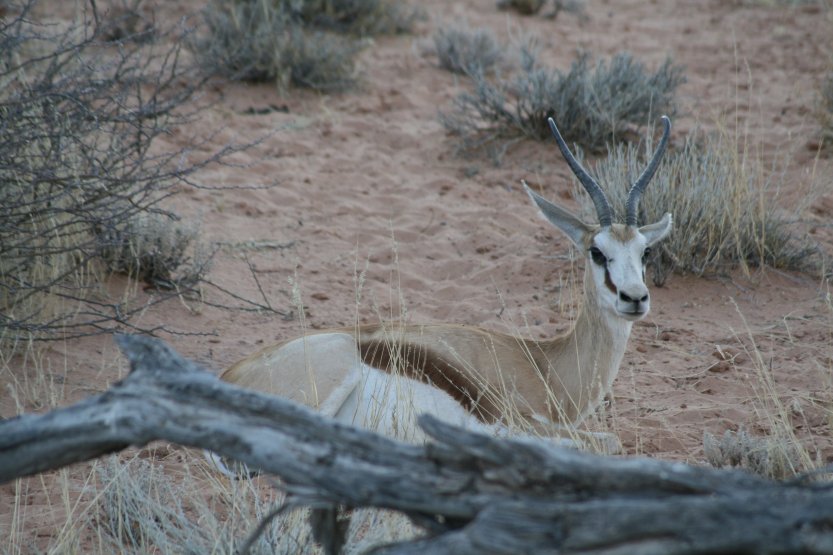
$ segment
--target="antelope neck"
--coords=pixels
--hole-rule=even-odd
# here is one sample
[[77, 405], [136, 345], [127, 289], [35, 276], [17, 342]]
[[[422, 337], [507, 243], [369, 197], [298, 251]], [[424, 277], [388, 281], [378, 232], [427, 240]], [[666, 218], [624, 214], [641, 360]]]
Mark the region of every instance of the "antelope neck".
[[563, 392], [565, 397], [573, 401], [562, 408], [568, 418], [573, 417], [575, 424], [596, 408], [610, 388], [619, 368], [632, 327], [632, 322], [614, 315], [611, 310], [601, 306], [589, 268], [585, 272], [585, 299], [573, 327], [566, 335], [554, 340], [543, 350], [550, 368], [570, 369], [567, 373], [550, 372], [547, 378], [552, 388]]

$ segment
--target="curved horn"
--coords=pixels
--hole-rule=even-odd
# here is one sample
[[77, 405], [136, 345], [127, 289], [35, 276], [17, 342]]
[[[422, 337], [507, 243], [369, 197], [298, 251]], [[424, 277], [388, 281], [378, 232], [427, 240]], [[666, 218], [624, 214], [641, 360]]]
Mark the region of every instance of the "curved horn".
[[671, 122], [667, 116], [662, 116], [661, 119], [664, 126], [664, 131], [660, 143], [655, 152], [648, 166], [633, 185], [628, 194], [626, 213], [626, 224], [630, 226], [637, 226], [637, 210], [640, 199], [647, 185], [652, 178], [667, 147], [670, 134]]
[[612, 222], [612, 212], [608, 201], [604, 193], [598, 184], [581, 165], [574, 157], [567, 146], [559, 131], [553, 118], [549, 117], [548, 123], [560, 150], [564, 158], [574, 173], [590, 196], [595, 206], [600, 225], [604, 227], [610, 226]]

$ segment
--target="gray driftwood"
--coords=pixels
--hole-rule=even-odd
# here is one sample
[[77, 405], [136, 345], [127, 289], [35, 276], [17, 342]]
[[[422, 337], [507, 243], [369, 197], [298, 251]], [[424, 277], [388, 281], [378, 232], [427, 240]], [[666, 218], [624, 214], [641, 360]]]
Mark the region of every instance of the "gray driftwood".
[[603, 457], [555, 447], [541, 441], [497, 439], [451, 427], [425, 415], [420, 423], [437, 443], [421, 446], [398, 443], [362, 430], [331, 422], [302, 406], [223, 383], [157, 340], [140, 336], [124, 336], [117, 339], [132, 366], [129, 376], [103, 393], [72, 406], [41, 415], [26, 415], [0, 422], [0, 483], [158, 440], [211, 450], [281, 477], [293, 499], [353, 507], [384, 507], [404, 512], [428, 530], [426, 537], [378, 549], [380, 553], [654, 553], [833, 553], [833, 490], [826, 484], [807, 482], [778, 483], [743, 473], [648, 459]]

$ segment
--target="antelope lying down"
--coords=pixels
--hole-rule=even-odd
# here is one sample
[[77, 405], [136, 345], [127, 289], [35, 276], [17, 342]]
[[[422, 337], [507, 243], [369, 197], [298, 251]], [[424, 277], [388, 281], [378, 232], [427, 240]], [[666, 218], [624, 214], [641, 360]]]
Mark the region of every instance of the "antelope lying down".
[[331, 417], [407, 441], [425, 441], [414, 418], [425, 412], [459, 425], [505, 432], [509, 425], [551, 433], [557, 426], [575, 426], [599, 406], [617, 374], [633, 323], [648, 314], [650, 302], [645, 280], [645, 264], [652, 246], [669, 234], [672, 224], [670, 213], [657, 222], [637, 228], [637, 208], [642, 193], [652, 177], [668, 144], [671, 120], [663, 116], [664, 136], [647, 167], [629, 191], [625, 224], [612, 222], [612, 210], [602, 189], [572, 155], [552, 119], [548, 121], [562, 155], [593, 200], [600, 225], [589, 225], [567, 210], [549, 202], [524, 185], [527, 193], [547, 220], [562, 231], [586, 256], [583, 304], [571, 330], [550, 340], [536, 341], [463, 325], [441, 324], [389, 326], [375, 325], [323, 331], [269, 346], [230, 367], [221, 377], [228, 382], [304, 403]]

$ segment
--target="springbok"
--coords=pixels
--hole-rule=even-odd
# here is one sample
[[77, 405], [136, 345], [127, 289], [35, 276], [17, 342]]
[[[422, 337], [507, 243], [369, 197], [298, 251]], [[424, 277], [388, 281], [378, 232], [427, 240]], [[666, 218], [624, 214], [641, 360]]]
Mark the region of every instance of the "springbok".
[[640, 197], [657, 169], [670, 137], [670, 120], [663, 115], [664, 134], [646, 169], [632, 186], [627, 199], [625, 224], [613, 222], [613, 211], [601, 187], [572, 155], [552, 118], [547, 120], [564, 158], [592, 199], [600, 225], [590, 225], [569, 211], [537, 195], [524, 183], [524, 189], [546, 219], [563, 232], [586, 256], [583, 303], [571, 329], [562, 335], [542, 342], [469, 326], [448, 324], [406, 325], [371, 325], [322, 331], [269, 346], [228, 368], [221, 377], [227, 382], [305, 403], [328, 416], [404, 440], [419, 441], [425, 440], [414, 420], [425, 411], [451, 423], [506, 431], [509, 425], [539, 431], [577, 424], [600, 405], [616, 377], [634, 321], [644, 318], [650, 307], [649, 292], [645, 282], [645, 265], [652, 247], [672, 230], [671, 213], [653, 224], [637, 227]]

